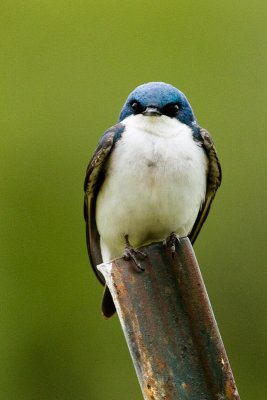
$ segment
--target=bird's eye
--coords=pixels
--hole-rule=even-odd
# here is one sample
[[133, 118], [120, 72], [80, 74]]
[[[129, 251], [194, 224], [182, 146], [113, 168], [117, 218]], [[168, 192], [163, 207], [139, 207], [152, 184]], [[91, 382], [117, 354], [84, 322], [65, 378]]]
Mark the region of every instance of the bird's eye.
[[169, 103], [171, 104], [167, 104], [163, 109], [163, 114], [172, 118], [177, 116], [178, 112], [179, 114], [180, 109], [179, 105], [176, 103]]
[[178, 104], [174, 104], [173, 107], [173, 108], [176, 113], [179, 112], [179, 105]]
[[139, 102], [135, 101], [131, 104], [131, 106], [132, 108], [135, 114], [136, 114], [141, 112], [141, 106]]

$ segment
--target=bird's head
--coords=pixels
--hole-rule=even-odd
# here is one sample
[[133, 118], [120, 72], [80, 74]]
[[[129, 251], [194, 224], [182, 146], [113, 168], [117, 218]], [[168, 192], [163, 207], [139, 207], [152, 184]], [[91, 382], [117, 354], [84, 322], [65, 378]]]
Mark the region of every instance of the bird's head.
[[174, 118], [191, 127], [196, 126], [197, 123], [191, 107], [185, 95], [173, 86], [162, 82], [150, 82], [139, 86], [129, 95], [121, 111], [119, 119], [120, 122], [129, 116], [142, 115], [145, 117], [159, 117], [163, 115], [170, 118]]

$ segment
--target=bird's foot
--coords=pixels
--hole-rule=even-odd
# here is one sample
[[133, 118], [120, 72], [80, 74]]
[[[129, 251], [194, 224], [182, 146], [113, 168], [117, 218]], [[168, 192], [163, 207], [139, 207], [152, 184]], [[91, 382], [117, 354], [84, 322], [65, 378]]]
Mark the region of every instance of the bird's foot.
[[128, 235], [125, 235], [125, 244], [126, 242], [125, 250], [123, 254], [123, 257], [127, 260], [133, 260], [138, 270], [143, 271], [145, 270], [141, 265], [139, 261], [138, 262], [138, 258], [143, 259], [148, 256], [147, 255], [147, 254], [137, 249], [132, 246], [131, 245], [129, 241]]
[[163, 246], [167, 248], [170, 248], [172, 254], [172, 258], [174, 258], [176, 244], [177, 242], [180, 243], [180, 239], [178, 235], [176, 233], [172, 232], [163, 242]]

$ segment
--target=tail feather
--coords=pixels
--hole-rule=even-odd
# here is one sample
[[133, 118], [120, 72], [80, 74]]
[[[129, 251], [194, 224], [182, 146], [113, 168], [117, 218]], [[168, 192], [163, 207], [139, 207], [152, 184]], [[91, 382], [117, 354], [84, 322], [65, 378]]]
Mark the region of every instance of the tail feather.
[[102, 312], [104, 316], [104, 317], [109, 318], [116, 312], [116, 309], [110, 292], [107, 286], [105, 286], [102, 302]]

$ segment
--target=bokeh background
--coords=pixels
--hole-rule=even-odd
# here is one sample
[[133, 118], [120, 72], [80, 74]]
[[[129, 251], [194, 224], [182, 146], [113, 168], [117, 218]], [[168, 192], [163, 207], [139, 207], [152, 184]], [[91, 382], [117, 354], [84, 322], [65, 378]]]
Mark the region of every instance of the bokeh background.
[[100, 301], [102, 289], [90, 269], [86, 251], [82, 211], [83, 195], [83, 182], [86, 166], [102, 132], [117, 121], [120, 109], [127, 95], [135, 86], [148, 81], [159, 80], [171, 83], [186, 92], [200, 123], [213, 134], [223, 168], [223, 184], [213, 205], [211, 214], [197, 241], [195, 249], [242, 399], [252, 400], [265, 398], [267, 386], [266, 369], [267, 364], [266, 227], [266, 198], [267, 20], [267, 2], [257, 0], [229, 1], [133, 1], [5, 0], [0, 6], [1, 69], [0, 73], [1, 177], [0, 215], [1, 223], [0, 258], [0, 302], [1, 316], [0, 339], [0, 398], [7, 400], [117, 400], [121, 399], [136, 400], [142, 398], [131, 361], [117, 318], [106, 321], [100, 316]]

